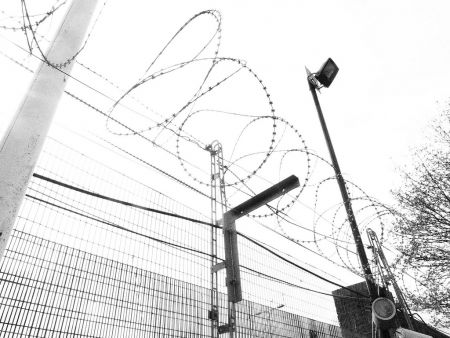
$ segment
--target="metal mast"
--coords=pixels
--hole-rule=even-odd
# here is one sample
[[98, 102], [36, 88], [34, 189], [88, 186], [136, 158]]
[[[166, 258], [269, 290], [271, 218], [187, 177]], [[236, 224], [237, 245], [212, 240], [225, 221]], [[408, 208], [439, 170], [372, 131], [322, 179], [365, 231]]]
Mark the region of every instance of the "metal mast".
[[397, 299], [402, 310], [403, 315], [408, 328], [409, 330], [414, 330], [413, 324], [411, 320], [410, 314], [410, 310], [408, 306], [401, 290], [398, 285], [392, 272], [390, 268], [387, 260], [385, 256], [381, 245], [375, 232], [371, 229], [367, 228], [366, 232], [371, 246], [375, 263], [380, 274], [382, 281], [386, 288], [390, 284], [392, 285], [396, 294]]
[[315, 75], [310, 73], [310, 72], [307, 68], [307, 81], [313, 98], [320, 122], [327, 146], [331, 159], [337, 182], [339, 187], [349, 223], [355, 243], [357, 252], [363, 272], [367, 287], [372, 301], [376, 299], [378, 295], [376, 286], [373, 281], [373, 277], [359, 230], [352, 207], [351, 200], [348, 194], [344, 178], [343, 177], [338, 162], [325, 121], [321, 107], [318, 99], [316, 90], [318, 89], [319, 83]]
[[[225, 267], [224, 262], [219, 264], [217, 255], [218, 237], [218, 227], [211, 227], [211, 309], [209, 313], [209, 318], [211, 321], [211, 337], [218, 337], [220, 333], [228, 332], [221, 332], [222, 328], [229, 328], [230, 337], [233, 337], [235, 326], [235, 303], [229, 302], [228, 306], [228, 324], [221, 327], [219, 319], [218, 280], [218, 271]], [[226, 201], [223, 159], [222, 145], [218, 141], [214, 141], [207, 149], [211, 155], [211, 219], [212, 223], [218, 225], [220, 220], [224, 218], [227, 203]]]

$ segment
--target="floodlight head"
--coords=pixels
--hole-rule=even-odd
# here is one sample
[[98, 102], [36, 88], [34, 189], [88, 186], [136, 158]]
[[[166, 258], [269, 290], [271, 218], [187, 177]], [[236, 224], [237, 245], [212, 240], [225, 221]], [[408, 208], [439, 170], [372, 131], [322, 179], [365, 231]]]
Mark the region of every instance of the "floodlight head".
[[377, 328], [383, 329], [387, 329], [392, 328], [396, 326], [396, 308], [394, 303], [390, 299], [382, 297], [379, 297], [373, 301], [372, 306], [372, 319]]
[[316, 74], [315, 77], [323, 86], [327, 88], [330, 86], [339, 70], [339, 69], [334, 61], [330, 58], [328, 58], [328, 60], [324, 63], [320, 69]]

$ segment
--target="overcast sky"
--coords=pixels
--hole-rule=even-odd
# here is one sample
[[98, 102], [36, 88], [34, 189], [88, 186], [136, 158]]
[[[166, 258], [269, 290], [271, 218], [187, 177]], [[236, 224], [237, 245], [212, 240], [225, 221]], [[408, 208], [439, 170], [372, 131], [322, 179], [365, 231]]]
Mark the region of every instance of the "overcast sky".
[[[398, 174], [395, 169], [408, 161], [409, 148], [421, 143], [422, 131], [448, 96], [450, 69], [447, 65], [450, 59], [449, 24], [447, 15], [450, 5], [447, 1], [319, 1], [315, 2], [307, 1], [167, 1], [149, 4], [109, 1], [86, 51], [80, 58], [110, 73], [136, 62], [141, 69], [145, 69], [146, 63], [170, 36], [190, 17], [201, 10], [216, 9], [222, 13], [223, 19], [222, 45], [220, 55], [244, 59], [265, 82], [271, 93], [277, 113], [295, 124], [306, 139], [307, 144], [328, 158], [324, 142], [305, 78], [305, 65], [315, 72], [328, 57], [333, 58], [341, 69], [332, 87], [323, 90], [320, 99], [342, 170], [370, 193], [383, 199], [387, 198]], [[0, 83], [3, 94], [0, 115], [0, 131], [4, 130], [15, 111], [28, 85], [22, 70], [3, 57]], [[92, 55], [102, 49], [110, 53], [93, 59]], [[2, 50], [7, 51], [7, 43], [2, 40]], [[105, 30], [113, 39], [104, 40]], [[104, 62], [112, 68], [101, 67]]]

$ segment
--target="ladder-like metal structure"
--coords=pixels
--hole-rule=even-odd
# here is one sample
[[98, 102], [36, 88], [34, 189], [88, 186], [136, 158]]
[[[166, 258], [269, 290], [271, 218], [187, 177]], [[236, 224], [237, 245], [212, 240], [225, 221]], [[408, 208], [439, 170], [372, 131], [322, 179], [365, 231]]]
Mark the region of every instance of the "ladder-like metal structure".
[[405, 298], [401, 290], [396, 281], [391, 269], [385, 256], [380, 242], [376, 234], [372, 229], [368, 228], [366, 231], [370, 244], [373, 254], [374, 262], [379, 273], [383, 286], [387, 289], [390, 284], [393, 287], [400, 307], [402, 311], [405, 321], [409, 329], [414, 330], [413, 324], [411, 320], [411, 312], [408, 306]]
[[[217, 337], [223, 333], [229, 332], [229, 337], [233, 337], [236, 326], [235, 322], [236, 318], [235, 303], [229, 302], [228, 306], [228, 323], [224, 325], [220, 325], [218, 297], [218, 271], [225, 267], [224, 262], [220, 263], [218, 261], [217, 249], [218, 245], [218, 227], [211, 227], [211, 309], [209, 313], [209, 318], [211, 321], [211, 337]], [[217, 140], [206, 148], [211, 153], [211, 218], [212, 224], [219, 225], [219, 221], [223, 220], [227, 207], [227, 203], [225, 191], [223, 155], [222, 146]]]

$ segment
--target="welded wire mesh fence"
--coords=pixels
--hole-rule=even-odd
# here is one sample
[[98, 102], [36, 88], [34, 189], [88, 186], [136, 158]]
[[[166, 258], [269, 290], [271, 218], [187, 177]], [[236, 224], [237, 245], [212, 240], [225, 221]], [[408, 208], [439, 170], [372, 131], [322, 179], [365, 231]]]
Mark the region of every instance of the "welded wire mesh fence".
[[[210, 308], [209, 289], [195, 284], [169, 277], [41, 238], [16, 229], [1, 268], [0, 299], [2, 308], [0, 329], [3, 336], [54, 337], [64, 335], [89, 337], [210, 337], [208, 312]], [[243, 337], [340, 337], [341, 333], [338, 327], [249, 301], [244, 301], [237, 306], [238, 329], [237, 335]], [[220, 309], [226, 312], [226, 294], [220, 293]]]
[[[79, 151], [53, 137], [49, 137], [17, 219], [13, 235], [0, 268], [0, 331], [4, 337], [45, 337], [62, 336], [99, 337], [131, 337], [150, 336], [193, 337], [210, 336], [211, 332], [208, 312], [211, 308], [210, 287], [210, 242], [211, 226], [209, 218], [199, 211], [195, 210], [110, 166]], [[244, 300], [237, 305], [237, 335], [244, 337], [340, 337], [333, 301], [328, 292], [336, 287], [281, 259], [244, 237], [239, 237], [239, 243]], [[225, 275], [219, 274], [219, 314], [222, 325], [227, 321]], [[129, 202], [151, 209], [147, 210], [116, 201]], [[219, 240], [219, 259], [223, 261], [223, 246]], [[195, 204], [205, 204], [207, 211], [208, 199], [204, 198]]]

